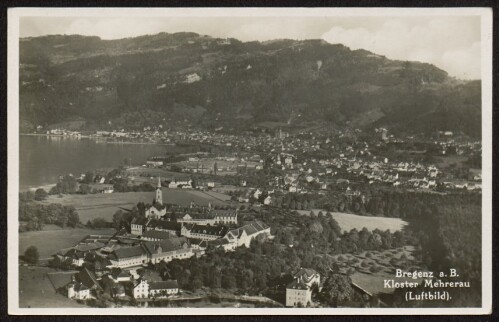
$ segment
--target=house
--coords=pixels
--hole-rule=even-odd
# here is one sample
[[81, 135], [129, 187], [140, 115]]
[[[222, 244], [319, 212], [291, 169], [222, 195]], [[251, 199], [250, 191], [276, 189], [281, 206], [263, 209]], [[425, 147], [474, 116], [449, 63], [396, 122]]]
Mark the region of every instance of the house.
[[163, 261], [168, 262], [174, 259], [183, 259], [192, 257], [194, 254], [186, 237], [177, 237], [166, 240], [155, 242], [145, 242], [143, 245], [147, 253], [148, 261], [149, 262], [154, 264]]
[[147, 161], [146, 162], [147, 166], [152, 167], [159, 167], [163, 166], [164, 162], [163, 161], [155, 160], [149, 160]]
[[178, 285], [177, 280], [167, 280], [165, 281], [155, 282], [151, 282], [149, 285], [149, 297], [157, 298], [166, 297], [171, 295], [175, 295], [179, 293], [179, 289]]
[[238, 214], [237, 209], [233, 210], [229, 209], [228, 210], [216, 209], [218, 210], [214, 210], [210, 211], [210, 214], [214, 214], [215, 225], [216, 224], [237, 224], [237, 218]]
[[145, 230], [147, 225], [151, 220], [151, 218], [141, 217], [134, 217], [132, 221], [131, 222], [131, 234], [134, 235], [141, 236]]
[[111, 269], [111, 273], [108, 275], [110, 279], [112, 279], [115, 283], [122, 282], [129, 282], [131, 281], [131, 277], [130, 273], [121, 269], [121, 268], [116, 267]]
[[80, 245], [75, 246], [71, 248], [61, 250], [56, 254], [52, 257], [59, 259], [59, 262], [66, 262], [71, 265], [79, 267], [83, 266], [84, 260], [86, 255], [93, 251], [103, 248], [105, 245], [99, 242], [94, 242], [96, 243], [91, 243]]
[[177, 280], [165, 280], [167, 281], [151, 282], [149, 284], [149, 297], [152, 298], [162, 298], [167, 297], [172, 295], [176, 295], [179, 293], [179, 289], [178, 285]]
[[67, 295], [69, 299], [81, 300], [85, 300], [90, 298], [90, 289], [82, 283], [80, 282], [76, 282], [72, 276], [72, 282], [69, 283], [66, 288], [67, 288]]
[[169, 183], [168, 187], [172, 189], [181, 188], [187, 189], [192, 188], [192, 180], [182, 181], [173, 180]]
[[171, 234], [169, 235], [175, 236], [179, 236], [181, 231], [182, 224], [177, 222], [168, 221], [153, 219], [146, 224], [145, 230], [148, 231], [153, 230], [167, 232]]
[[91, 293], [97, 291], [102, 291], [102, 288], [97, 280], [96, 276], [90, 271], [85, 267], [81, 271], [73, 276], [71, 282], [66, 286], [67, 290], [68, 298], [78, 299], [82, 300], [87, 299], [91, 297]]
[[177, 234], [173, 234], [169, 231], [157, 230], [148, 230], [142, 234], [141, 239], [148, 241], [159, 241], [172, 238], [172, 237], [176, 235]]
[[286, 287], [286, 305], [288, 307], [301, 305], [305, 307], [312, 303], [311, 297], [312, 293], [311, 289], [315, 283], [318, 287], [320, 284], [320, 276], [315, 270], [306, 268], [302, 268], [292, 276], [294, 280]]
[[226, 236], [227, 237], [220, 238], [218, 239], [205, 241], [205, 240], [201, 241], [200, 245], [199, 246], [200, 249], [205, 249], [209, 247], [219, 248], [223, 248], [225, 252], [226, 251], [231, 251], [236, 249], [237, 247], [237, 241], [233, 240], [230, 240], [230, 238]]
[[149, 284], [147, 280], [143, 279], [139, 279], [134, 282], [133, 287], [133, 297], [136, 299], [144, 298], [148, 298], [149, 296]]
[[224, 237], [228, 230], [228, 226], [216, 226], [193, 224], [187, 224], [182, 226], [181, 235], [189, 238], [193, 238], [205, 240], [212, 240]]
[[262, 194], [263, 192], [259, 189], [258, 189], [253, 193], [253, 197], [256, 199], [260, 199], [259, 198]]
[[114, 191], [114, 190], [113, 186], [108, 186], [110, 187], [105, 187], [102, 191], [102, 193], [106, 194], [111, 193], [115, 192]]
[[236, 229], [233, 229], [227, 232], [227, 233], [224, 237], [231, 241], [237, 243], [237, 247], [246, 246], [244, 247], [249, 247], [253, 239], [260, 235], [270, 236], [270, 227], [264, 223], [259, 221], [255, 221], [251, 223]]
[[271, 196], [267, 196], [264, 200], [264, 205], [271, 205], [272, 201], [272, 200]]
[[111, 262], [113, 267], [117, 267], [124, 268], [128, 267], [139, 266], [147, 263], [148, 259], [147, 253], [142, 245], [137, 245], [139, 246], [125, 247], [119, 248], [112, 251], [108, 258]]
[[150, 207], [145, 210], [145, 217], [147, 218], [151, 218], [158, 219], [165, 215], [166, 213], [166, 207], [158, 204], [156, 204]]

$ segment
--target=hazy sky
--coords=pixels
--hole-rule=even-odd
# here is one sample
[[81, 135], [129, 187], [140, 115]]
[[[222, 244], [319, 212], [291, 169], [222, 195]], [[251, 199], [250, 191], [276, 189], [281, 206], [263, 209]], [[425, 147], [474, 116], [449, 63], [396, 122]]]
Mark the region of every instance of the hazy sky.
[[243, 41], [276, 39], [280, 38], [301, 39], [323, 39], [331, 43], [341, 43], [353, 49], [362, 48], [392, 59], [421, 61], [431, 63], [445, 70], [452, 76], [463, 79], [479, 79], [481, 62], [480, 16], [408, 16], [404, 17], [386, 16], [355, 16], [327, 17], [323, 16], [309, 17], [173, 17], [116, 16], [112, 17], [75, 17], [20, 17], [20, 36], [25, 37], [52, 34], [70, 34], [93, 35], [106, 39], [115, 39], [162, 32], [171, 32], [189, 31], [216, 37], [233, 37]]

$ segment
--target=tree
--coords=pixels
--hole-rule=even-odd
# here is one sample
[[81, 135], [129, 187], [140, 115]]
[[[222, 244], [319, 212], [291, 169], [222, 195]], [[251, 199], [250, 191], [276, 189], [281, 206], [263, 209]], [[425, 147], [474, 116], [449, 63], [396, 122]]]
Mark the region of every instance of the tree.
[[322, 300], [327, 304], [333, 307], [337, 307], [339, 302], [343, 301], [350, 300], [354, 294], [354, 291], [352, 287], [350, 277], [339, 274], [335, 274], [330, 272], [326, 279], [322, 290], [320, 295]]
[[27, 248], [24, 254], [24, 260], [29, 263], [34, 264], [35, 264], [38, 262], [39, 258], [39, 253], [37, 247], [33, 246], [31, 246]]
[[86, 172], [85, 175], [84, 179], [83, 177], [82, 183], [89, 184], [93, 182], [94, 176], [92, 172]]
[[86, 183], [82, 183], [79, 188], [79, 192], [82, 194], [88, 194], [92, 192], [92, 191], [91, 187], [87, 184]]
[[80, 219], [78, 214], [76, 210], [73, 206], [68, 206], [70, 207], [66, 207], [68, 212], [67, 213], [67, 225], [74, 228], [78, 224], [80, 223]]
[[38, 201], [41, 201], [46, 199], [48, 195], [48, 193], [42, 188], [40, 188], [35, 191], [34, 199]]

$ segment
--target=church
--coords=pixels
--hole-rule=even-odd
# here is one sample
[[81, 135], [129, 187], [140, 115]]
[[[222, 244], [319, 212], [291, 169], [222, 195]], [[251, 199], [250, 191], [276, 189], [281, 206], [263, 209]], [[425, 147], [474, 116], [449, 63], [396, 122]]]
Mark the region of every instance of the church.
[[157, 187], [155, 192], [155, 196], [154, 203], [150, 208], [146, 209], [145, 213], [145, 217], [148, 218], [154, 219], [158, 219], [165, 215], [166, 213], [166, 208], [163, 203], [163, 197], [161, 181], [160, 177], [158, 177], [158, 182]]

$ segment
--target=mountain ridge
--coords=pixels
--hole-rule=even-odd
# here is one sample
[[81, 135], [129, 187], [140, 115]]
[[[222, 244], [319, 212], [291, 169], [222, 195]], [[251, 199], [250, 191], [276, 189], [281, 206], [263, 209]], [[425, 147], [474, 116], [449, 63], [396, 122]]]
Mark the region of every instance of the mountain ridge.
[[198, 125], [211, 127], [226, 124], [246, 128], [265, 121], [280, 122], [298, 126], [309, 122], [328, 123], [338, 127], [351, 126], [364, 128], [383, 126], [406, 133], [427, 132], [438, 130], [458, 131], [471, 136], [479, 136], [481, 120], [480, 81], [462, 81], [449, 77], [446, 72], [430, 64], [392, 60], [363, 49], [351, 50], [342, 44], [330, 44], [323, 40], [296, 40], [284, 39], [262, 42], [242, 42], [234, 38], [220, 39], [188, 32], [165, 33], [113, 40], [103, 40], [96, 36], [60, 35], [20, 38], [20, 119], [30, 127], [38, 125], [49, 126], [53, 124], [77, 119], [84, 120], [86, 128], [101, 128], [109, 125], [130, 128], [164, 122], [188, 121]]

